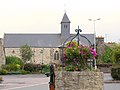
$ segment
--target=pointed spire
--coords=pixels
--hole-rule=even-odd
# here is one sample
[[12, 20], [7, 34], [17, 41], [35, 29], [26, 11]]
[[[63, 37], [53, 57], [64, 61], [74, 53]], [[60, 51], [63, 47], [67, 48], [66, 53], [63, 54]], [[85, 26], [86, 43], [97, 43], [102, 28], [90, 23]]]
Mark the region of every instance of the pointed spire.
[[62, 20], [61, 23], [70, 23], [70, 21], [66, 13], [67, 12], [65, 12]]

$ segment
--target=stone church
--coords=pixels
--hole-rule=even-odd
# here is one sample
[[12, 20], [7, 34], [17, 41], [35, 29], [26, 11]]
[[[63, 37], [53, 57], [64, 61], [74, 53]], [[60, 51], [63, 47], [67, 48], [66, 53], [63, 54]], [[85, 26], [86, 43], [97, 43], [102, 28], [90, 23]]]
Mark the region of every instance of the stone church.
[[[48, 64], [52, 62], [52, 63], [54, 62], [55, 63], [59, 63], [60, 61], [60, 50], [59, 46], [62, 45], [65, 40], [69, 37], [73, 35], [76, 35], [74, 34], [70, 34], [70, 23], [71, 23], [66, 13], [64, 13], [61, 23], [61, 33], [57, 34], [8, 34], [4, 34], [4, 40], [3, 38], [4, 45], [3, 43], [4, 51], [6, 56], [15, 56], [20, 57], [20, 52], [19, 50], [21, 46], [26, 45], [26, 44], [30, 46], [33, 52], [32, 61], [31, 59], [32, 63], [39, 64]], [[81, 34], [83, 35], [89, 39], [92, 44], [93, 44], [94, 40], [94, 34]], [[88, 41], [87, 43], [84, 38], [80, 37], [81, 43], [88, 45]]]

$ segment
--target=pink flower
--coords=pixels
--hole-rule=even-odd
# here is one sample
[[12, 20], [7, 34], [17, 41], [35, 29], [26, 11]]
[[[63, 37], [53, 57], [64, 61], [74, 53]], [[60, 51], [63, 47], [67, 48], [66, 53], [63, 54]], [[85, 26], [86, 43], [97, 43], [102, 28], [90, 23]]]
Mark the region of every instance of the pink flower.
[[94, 57], [96, 57], [97, 54], [95, 50], [91, 48], [90, 49], [90, 50]]
[[79, 49], [82, 47], [78, 46], [78, 50]]

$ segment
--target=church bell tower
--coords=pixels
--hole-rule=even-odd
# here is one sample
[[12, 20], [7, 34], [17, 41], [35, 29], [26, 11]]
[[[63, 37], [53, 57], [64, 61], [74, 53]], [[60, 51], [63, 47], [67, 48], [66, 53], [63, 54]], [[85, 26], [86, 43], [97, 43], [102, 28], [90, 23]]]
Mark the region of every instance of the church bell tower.
[[66, 13], [65, 12], [62, 20], [61, 23], [61, 44], [64, 43], [65, 40], [69, 37], [70, 37], [70, 21]]

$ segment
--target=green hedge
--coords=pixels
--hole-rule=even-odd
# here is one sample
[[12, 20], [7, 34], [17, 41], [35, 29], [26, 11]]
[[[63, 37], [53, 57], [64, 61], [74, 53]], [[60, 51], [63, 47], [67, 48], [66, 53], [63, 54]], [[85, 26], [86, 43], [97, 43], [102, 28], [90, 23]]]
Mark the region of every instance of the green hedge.
[[33, 72], [34, 70], [34, 65], [31, 63], [26, 63], [24, 66], [24, 70], [26, 71]]
[[14, 56], [7, 56], [6, 58], [6, 62], [7, 66], [9, 64], [19, 64], [21, 67], [23, 64], [22, 60], [18, 57]]
[[8, 73], [8, 71], [4, 69], [1, 69], [0, 71], [0, 75], [7, 75]]
[[24, 74], [29, 74], [31, 72], [23, 70], [18, 70], [20, 71], [14, 71], [8, 72], [9, 75], [13, 75]]
[[114, 80], [120, 80], [120, 66], [116, 66], [118, 67], [113, 67], [111, 70], [111, 75]]
[[20, 65], [18, 64], [9, 64], [7, 65], [2, 65], [2, 69], [4, 69], [8, 71], [16, 71], [20, 70]]

